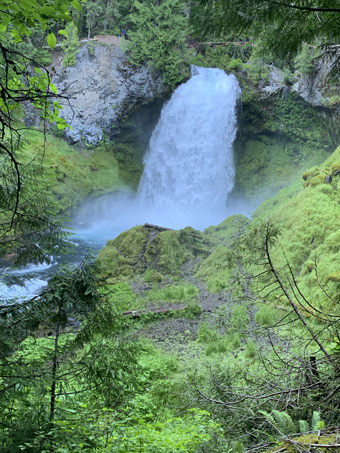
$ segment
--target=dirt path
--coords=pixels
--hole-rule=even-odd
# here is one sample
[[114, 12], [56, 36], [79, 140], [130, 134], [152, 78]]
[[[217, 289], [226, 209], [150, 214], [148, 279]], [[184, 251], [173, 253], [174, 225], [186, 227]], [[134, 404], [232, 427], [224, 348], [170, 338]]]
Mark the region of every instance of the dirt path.
[[[175, 316], [156, 320], [138, 331], [138, 335], [147, 337], [160, 346], [169, 351], [175, 352], [180, 355], [186, 350], [186, 344], [197, 339], [197, 333], [200, 323], [207, 321], [213, 324], [214, 314], [219, 308], [230, 301], [230, 293], [224, 291], [213, 294], [207, 290], [205, 284], [194, 276], [195, 261], [188, 261], [181, 269], [183, 280], [197, 287], [199, 291], [198, 301], [202, 311], [201, 313], [191, 319], [183, 316], [178, 312]], [[179, 304], [173, 303], [162, 304], [162, 309], [172, 309], [176, 310]], [[141, 286], [139, 289], [141, 294], [146, 288]]]

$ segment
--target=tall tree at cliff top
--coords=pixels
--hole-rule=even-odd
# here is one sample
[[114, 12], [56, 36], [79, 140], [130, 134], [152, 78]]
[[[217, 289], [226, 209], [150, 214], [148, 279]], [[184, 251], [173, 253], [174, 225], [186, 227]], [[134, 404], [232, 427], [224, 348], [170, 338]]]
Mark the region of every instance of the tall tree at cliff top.
[[337, 50], [333, 47], [338, 44], [340, 37], [340, 4], [338, 0], [298, 0], [291, 2], [284, 0], [191, 0], [191, 19], [197, 36], [201, 38], [212, 32], [218, 37], [231, 32], [259, 38], [264, 49], [269, 49], [279, 56], [288, 57], [297, 52], [304, 42], [310, 44], [315, 42], [322, 47], [326, 47], [331, 50]]
[[128, 30], [128, 48], [130, 52], [130, 58], [133, 63], [140, 64], [147, 62], [152, 64], [156, 69], [162, 71], [164, 75], [164, 82], [173, 87], [183, 79], [183, 64], [186, 48], [185, 44], [188, 27], [188, 21], [186, 13], [186, 4], [181, 0], [164, 0], [160, 1], [150, 0], [143, 1], [135, 0], [133, 4], [133, 11], [128, 18], [132, 24], [132, 30]]
[[47, 184], [44, 180], [42, 161], [43, 150], [34, 157], [25, 152], [24, 146], [25, 128], [23, 122], [23, 107], [28, 101], [41, 111], [44, 119], [56, 122], [59, 129], [66, 127], [65, 121], [57, 115], [60, 108], [56, 98], [57, 92], [56, 88], [51, 82], [49, 72], [30, 58], [24, 50], [24, 46], [35, 29], [46, 33], [46, 42], [52, 49], [58, 41], [52, 30], [56, 22], [61, 23], [72, 20], [70, 10], [76, 11], [82, 8], [78, 0], [69, 1], [65, 0], [19, 0], [15, 2], [0, 0], [0, 89], [1, 94], [0, 107], [0, 256], [10, 251], [16, 251], [22, 260], [42, 261], [46, 253], [50, 253], [56, 244], [63, 245], [62, 224], [54, 219], [54, 210], [53, 203], [46, 194]]

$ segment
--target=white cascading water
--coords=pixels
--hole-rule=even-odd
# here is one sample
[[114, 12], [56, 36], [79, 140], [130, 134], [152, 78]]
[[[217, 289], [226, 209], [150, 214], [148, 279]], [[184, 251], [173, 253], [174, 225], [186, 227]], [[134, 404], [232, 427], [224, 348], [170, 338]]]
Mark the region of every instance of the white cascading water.
[[189, 225], [197, 228], [201, 228], [224, 219], [226, 215], [226, 200], [233, 187], [234, 179], [233, 151], [232, 146], [237, 131], [235, 106], [241, 90], [234, 75], [227, 75], [223, 70], [217, 69], [193, 67], [193, 74], [190, 80], [177, 88], [172, 97], [162, 110], [161, 117], [153, 133], [148, 151], [144, 160], [145, 166], [139, 187], [137, 197], [146, 212], [150, 211], [151, 219], [157, 223], [157, 217], [168, 220], [168, 226], [182, 227]]
[[[98, 248], [102, 247], [108, 239], [112, 239], [120, 233], [136, 225], [148, 222], [172, 228], [183, 228], [189, 225], [195, 228], [202, 229], [212, 224], [217, 224], [233, 211], [227, 208], [226, 200], [234, 185], [233, 144], [236, 133], [236, 114], [235, 109], [240, 90], [237, 80], [233, 75], [226, 75], [223, 70], [192, 67], [193, 74], [190, 80], [177, 88], [172, 97], [162, 110], [161, 117], [153, 133], [145, 160], [145, 168], [140, 183], [137, 196], [127, 192], [85, 203], [78, 215], [75, 239]], [[46, 284], [46, 277], [40, 280], [41, 270], [38, 266], [30, 266], [14, 273], [34, 273], [33, 278], [27, 278], [25, 287], [15, 286], [9, 287], [0, 281], [0, 300], [18, 297], [22, 300], [40, 292]]]

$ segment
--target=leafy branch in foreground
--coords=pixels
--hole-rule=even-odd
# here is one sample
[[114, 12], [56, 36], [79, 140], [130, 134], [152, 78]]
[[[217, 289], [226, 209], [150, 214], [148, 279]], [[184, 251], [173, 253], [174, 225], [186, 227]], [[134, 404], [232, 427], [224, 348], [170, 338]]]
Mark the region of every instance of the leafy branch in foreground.
[[[19, 44], [30, 35], [32, 28], [37, 27], [47, 32], [51, 24], [56, 20], [69, 21], [71, 17], [68, 9], [71, 3], [76, 8], [81, 8], [79, 1], [47, 2], [40, 0], [28, 1], [20, 0], [16, 2], [2, 2], [1, 7], [0, 38], [0, 161], [1, 165], [0, 208], [0, 257], [9, 252], [17, 252], [17, 261], [22, 262], [28, 259], [35, 262], [42, 261], [56, 243], [64, 249], [66, 244], [61, 222], [53, 219], [55, 210], [53, 201], [46, 193], [41, 163], [43, 154], [29, 157], [23, 151], [23, 136], [25, 128], [23, 124], [23, 115], [25, 106], [28, 102], [41, 111], [44, 121], [56, 122], [59, 129], [67, 127], [65, 120], [58, 115], [61, 106], [58, 102], [57, 88], [51, 82], [49, 71], [21, 51]], [[54, 34], [50, 32], [46, 38], [51, 48], [57, 43]]]
[[[70, 425], [79, 423], [79, 413], [83, 413], [85, 426], [87, 414], [86, 403], [92, 401], [92, 408], [114, 407], [129, 394], [129, 388], [136, 371], [138, 355], [138, 349], [125, 333], [127, 323], [118, 314], [115, 306], [103, 298], [98, 290], [98, 272], [97, 263], [89, 256], [75, 269], [60, 269], [50, 280], [47, 288], [40, 296], [22, 304], [14, 303], [0, 307], [1, 330], [0, 347], [0, 401], [2, 409], [0, 424], [0, 442], [5, 451], [17, 451], [18, 445], [28, 443], [27, 451], [35, 451], [38, 446], [54, 450], [64, 433], [58, 426], [66, 422]], [[52, 440], [49, 434], [51, 428], [55, 434]]]

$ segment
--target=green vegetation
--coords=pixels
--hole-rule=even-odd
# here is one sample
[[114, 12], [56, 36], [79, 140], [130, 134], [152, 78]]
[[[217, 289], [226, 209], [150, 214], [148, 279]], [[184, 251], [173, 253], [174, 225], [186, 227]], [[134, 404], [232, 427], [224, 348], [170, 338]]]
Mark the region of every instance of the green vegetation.
[[222, 37], [226, 34], [234, 33], [240, 35], [258, 38], [263, 52], [271, 51], [274, 55], [286, 57], [299, 50], [303, 43], [313, 43], [318, 40], [320, 45], [329, 46], [336, 43], [339, 38], [338, 20], [339, 6], [336, 0], [331, 0], [315, 2], [300, 0], [293, 3], [285, 2], [260, 0], [255, 3], [250, 0], [228, 0], [224, 2], [201, 0], [192, 0], [191, 19], [196, 33], [199, 37], [214, 36]]
[[[98, 256], [99, 261], [102, 263], [104, 275], [114, 281], [122, 276], [129, 277], [140, 275], [149, 272], [145, 278], [149, 279], [151, 275], [158, 275], [157, 280], [161, 273], [175, 274], [179, 273], [180, 266], [190, 259], [198, 256], [207, 254], [203, 238], [200, 232], [190, 227], [178, 231], [172, 230], [163, 231], [145, 226], [138, 226], [122, 234], [115, 239], [108, 241], [105, 247], [101, 251]], [[150, 274], [150, 269], [158, 273]]]
[[[222, 45], [192, 40], [198, 52], [194, 61], [238, 71], [246, 88], [237, 151], [237, 194], [260, 199], [268, 188], [273, 191], [303, 177], [257, 207], [252, 220], [236, 215], [202, 232], [189, 227], [178, 231], [147, 225], [135, 227], [107, 243], [95, 262], [89, 256], [77, 268], [60, 268], [51, 278], [43, 293], [32, 300], [10, 300], [0, 305], [0, 442], [3, 453], [32, 452], [175, 452], [314, 451], [338, 450], [339, 402], [339, 310], [340, 254], [339, 249], [340, 147], [330, 156], [338, 138], [322, 115], [293, 94], [254, 101], [253, 90], [268, 77], [270, 57], [258, 48], [266, 43], [275, 51], [279, 39], [283, 44], [281, 57], [297, 50], [304, 40], [320, 38], [320, 43], [332, 44], [337, 35], [333, 13], [322, 9], [337, 9], [334, 1], [326, 2], [324, 8], [302, 0], [288, 5], [277, 2], [201, 2], [192, 2], [192, 20], [200, 29], [195, 38], [222, 39]], [[66, 249], [60, 217], [87, 197], [114, 191], [126, 185], [136, 187], [141, 170], [137, 149], [128, 143], [103, 143], [96, 149], [76, 150], [58, 139], [34, 130], [22, 130], [23, 102], [30, 101], [60, 130], [67, 126], [58, 116], [59, 102], [48, 106], [56, 91], [43, 67], [29, 68], [25, 49], [44, 61], [45, 53], [31, 50], [44, 38], [53, 49], [62, 20], [70, 23], [64, 28], [65, 62], [74, 63], [76, 32], [72, 20], [79, 18], [80, 35], [119, 31], [122, 26], [127, 27], [132, 60], [145, 61], [164, 72], [164, 80], [173, 87], [185, 76], [187, 17], [184, 4], [176, 0], [138, 2], [88, 1], [82, 10], [79, 1], [3, 3], [0, 27], [1, 122], [0, 255], [12, 252], [19, 261], [42, 261], [46, 254]], [[286, 88], [295, 78], [310, 73], [315, 55], [304, 45], [293, 63], [279, 62], [283, 70], [282, 86]], [[240, 42], [233, 36], [217, 35], [234, 20], [228, 33], [242, 30], [246, 37]], [[278, 25], [284, 21], [287, 40], [273, 34], [273, 18]], [[206, 21], [214, 33], [202, 35]]]
[[76, 63], [75, 55], [79, 46], [78, 37], [78, 31], [76, 26], [73, 22], [69, 22], [64, 30], [60, 30], [59, 33], [65, 36], [65, 39], [59, 44], [64, 53], [63, 55], [63, 59], [62, 63], [64, 67], [71, 66], [75, 65]]
[[172, 87], [174, 87], [183, 80], [186, 74], [186, 68], [184, 64], [185, 56], [187, 52], [185, 44], [188, 27], [187, 26], [186, 5], [182, 0], [164, 0], [160, 2], [155, 2], [151, 0], [144, 2], [137, 0], [133, 2], [133, 12], [130, 14], [129, 19], [133, 25], [133, 29], [129, 33], [129, 39], [127, 44], [127, 48], [130, 53], [130, 60], [135, 64], [140, 64], [145, 62], [149, 62], [158, 70], [163, 72], [164, 82]]
[[[135, 165], [130, 164], [131, 156], [135, 154], [135, 150], [128, 145], [103, 144], [94, 150], [78, 150], [70, 146], [66, 142], [51, 135], [45, 136], [40, 132], [31, 130], [24, 135], [24, 152], [31, 160], [33, 145], [35, 154], [37, 160], [43, 158], [44, 177], [57, 202], [56, 210], [63, 213], [68, 212], [88, 197], [95, 197], [106, 193], [113, 192], [128, 186], [137, 186], [141, 172], [137, 159]], [[122, 150], [126, 152], [126, 161], [122, 155]]]

